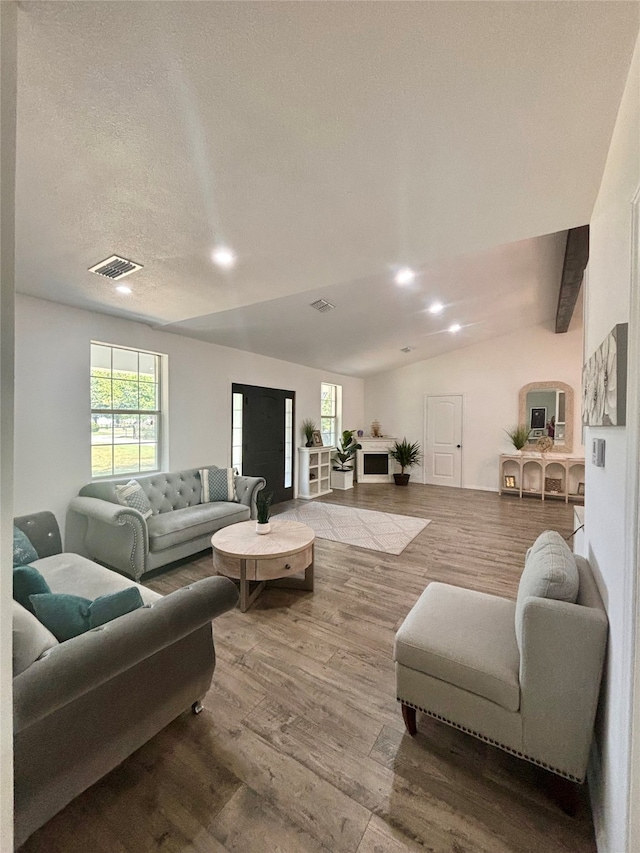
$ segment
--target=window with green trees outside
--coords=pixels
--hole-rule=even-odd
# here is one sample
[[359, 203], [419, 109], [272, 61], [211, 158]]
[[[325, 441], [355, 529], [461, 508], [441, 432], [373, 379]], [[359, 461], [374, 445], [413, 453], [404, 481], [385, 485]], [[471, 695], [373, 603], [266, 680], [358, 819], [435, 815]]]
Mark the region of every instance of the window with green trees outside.
[[159, 470], [160, 427], [161, 423], [160, 378], [161, 359], [158, 354], [91, 342], [91, 457], [92, 477], [120, 476]]
[[321, 432], [324, 446], [335, 446], [337, 442], [337, 438], [340, 432], [341, 402], [341, 386], [327, 383], [321, 383]]

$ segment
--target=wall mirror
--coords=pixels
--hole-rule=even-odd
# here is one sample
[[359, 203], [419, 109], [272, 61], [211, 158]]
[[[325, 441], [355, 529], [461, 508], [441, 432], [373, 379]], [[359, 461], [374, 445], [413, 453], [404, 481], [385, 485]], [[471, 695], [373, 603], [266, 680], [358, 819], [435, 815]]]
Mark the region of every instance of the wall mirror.
[[547, 436], [553, 439], [553, 447], [548, 453], [571, 453], [573, 448], [573, 389], [565, 383], [554, 381], [529, 383], [522, 388], [519, 395], [519, 422], [524, 424], [531, 430], [526, 450], [534, 450], [539, 438]]

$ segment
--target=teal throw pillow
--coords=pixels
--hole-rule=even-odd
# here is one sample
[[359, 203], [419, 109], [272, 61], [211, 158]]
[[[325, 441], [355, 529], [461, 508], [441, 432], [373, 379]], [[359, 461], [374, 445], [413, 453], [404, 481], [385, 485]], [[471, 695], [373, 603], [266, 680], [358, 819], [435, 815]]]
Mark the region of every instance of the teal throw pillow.
[[39, 621], [49, 629], [59, 642], [63, 642], [143, 606], [143, 602], [139, 591], [135, 586], [120, 591], [101, 596], [93, 601], [82, 597], [68, 594], [35, 594], [30, 597], [35, 614]]
[[13, 530], [13, 566], [24, 566], [34, 561], [39, 559], [39, 555], [26, 534], [19, 528], [14, 525]]
[[238, 502], [235, 486], [236, 473], [234, 468], [213, 468], [199, 470], [202, 484], [202, 492], [201, 503], [220, 501], [231, 502]]
[[44, 578], [38, 570], [31, 566], [26, 565], [13, 568], [13, 599], [35, 615], [35, 613], [29, 597], [36, 594], [46, 594], [51, 592], [49, 586]]

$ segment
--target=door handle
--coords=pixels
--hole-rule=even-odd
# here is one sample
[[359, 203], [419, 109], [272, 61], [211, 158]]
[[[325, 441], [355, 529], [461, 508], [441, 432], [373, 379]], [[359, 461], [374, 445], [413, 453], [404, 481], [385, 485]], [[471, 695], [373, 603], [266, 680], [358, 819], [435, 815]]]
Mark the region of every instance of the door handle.
[[459, 450], [461, 448], [461, 444], [457, 444], [456, 446]]

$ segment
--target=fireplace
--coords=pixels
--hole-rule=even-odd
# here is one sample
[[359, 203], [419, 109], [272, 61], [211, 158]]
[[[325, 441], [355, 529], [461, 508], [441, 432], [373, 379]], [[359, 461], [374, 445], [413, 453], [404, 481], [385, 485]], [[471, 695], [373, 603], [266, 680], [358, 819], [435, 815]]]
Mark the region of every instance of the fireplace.
[[388, 453], [388, 449], [396, 439], [390, 438], [363, 438], [358, 440], [363, 448], [357, 452], [357, 483], [384, 483], [393, 482], [394, 463]]

